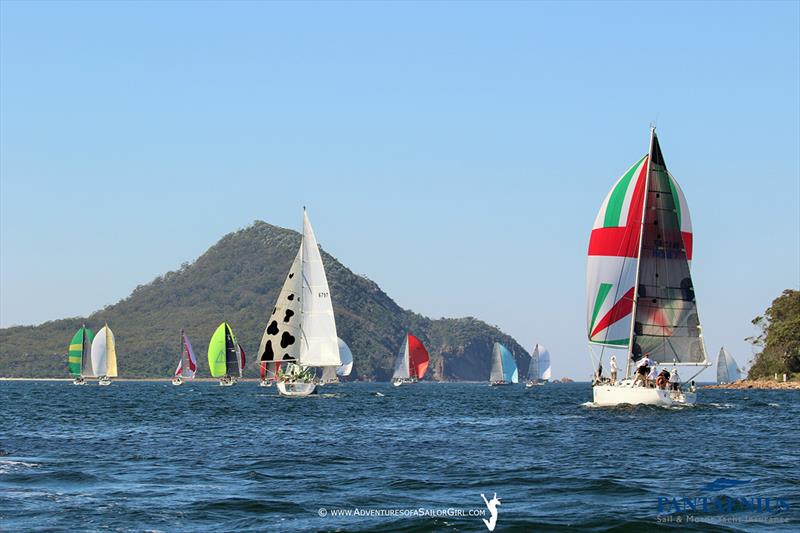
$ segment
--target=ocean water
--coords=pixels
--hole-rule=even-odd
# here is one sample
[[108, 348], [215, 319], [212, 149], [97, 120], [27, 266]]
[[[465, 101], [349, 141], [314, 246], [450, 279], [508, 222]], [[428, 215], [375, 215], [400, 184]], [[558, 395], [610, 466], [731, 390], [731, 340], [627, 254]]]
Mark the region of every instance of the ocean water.
[[[793, 391], [700, 390], [698, 406], [682, 408], [626, 407], [612, 409], [588, 407], [592, 392], [588, 384], [551, 385], [529, 389], [520, 386], [491, 388], [484, 384], [420, 384], [395, 388], [387, 384], [347, 384], [323, 387], [321, 395], [300, 399], [280, 398], [274, 388], [259, 388], [253, 382], [225, 388], [206, 382], [176, 387], [164, 382], [118, 382], [109, 387], [76, 387], [67, 382], [0, 382], [3, 419], [0, 446], [0, 531], [489, 531], [482, 521], [490, 516], [481, 495], [500, 498], [495, 531], [800, 531], [800, 393]], [[737, 497], [771, 499], [770, 511], [713, 506]], [[712, 507], [688, 512], [672, 510], [667, 502], [706, 497]]]

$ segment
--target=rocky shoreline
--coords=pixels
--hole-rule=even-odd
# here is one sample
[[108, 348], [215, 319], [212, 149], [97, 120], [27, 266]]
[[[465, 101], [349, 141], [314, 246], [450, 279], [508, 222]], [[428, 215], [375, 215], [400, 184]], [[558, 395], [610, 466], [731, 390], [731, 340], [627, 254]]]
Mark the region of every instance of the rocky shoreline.
[[751, 389], [774, 390], [800, 390], [800, 382], [796, 381], [790, 381], [784, 382], [768, 380], [743, 380], [732, 383], [706, 386], [705, 388], [714, 389]]

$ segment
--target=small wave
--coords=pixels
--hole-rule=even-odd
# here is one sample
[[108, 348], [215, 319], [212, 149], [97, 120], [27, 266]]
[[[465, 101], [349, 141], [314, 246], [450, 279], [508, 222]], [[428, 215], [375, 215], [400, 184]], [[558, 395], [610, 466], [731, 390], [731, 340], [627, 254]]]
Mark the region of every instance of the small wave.
[[780, 404], [776, 403], [768, 403], [769, 406], [774, 407], [780, 407]]
[[38, 463], [31, 463], [20, 461], [7, 460], [5, 461], [0, 461], [0, 474], [8, 473], [30, 468], [36, 468], [42, 465]]

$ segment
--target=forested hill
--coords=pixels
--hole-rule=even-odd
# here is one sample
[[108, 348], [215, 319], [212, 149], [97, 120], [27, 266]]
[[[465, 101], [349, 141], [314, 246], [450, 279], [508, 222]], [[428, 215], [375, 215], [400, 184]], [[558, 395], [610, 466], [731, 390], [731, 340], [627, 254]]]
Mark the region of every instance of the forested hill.
[[[220, 322], [228, 321], [249, 356], [255, 355], [267, 319], [301, 240], [299, 233], [258, 221], [248, 227], [225, 236], [195, 261], [137, 288], [126, 298], [87, 317], [76, 317], [47, 322], [40, 325], [0, 329], [0, 377], [67, 377], [66, 356], [69, 340], [83, 321], [96, 332], [106, 321], [115, 333], [120, 377], [166, 377], [171, 375], [179, 354], [179, 329], [185, 328], [198, 355], [201, 376], [208, 376], [206, 350], [211, 335]], [[333, 257], [323, 251], [322, 255], [330, 285], [339, 336], [351, 347], [355, 360], [353, 379], [370, 380], [388, 380], [391, 374], [394, 356], [406, 331], [414, 332], [430, 350], [432, 379], [457, 380], [488, 380], [492, 342], [500, 341], [515, 354], [522, 373], [527, 367], [529, 355], [516, 341], [496, 328], [474, 318], [445, 319], [433, 320], [401, 308], [373, 282], [352, 272]], [[245, 376], [256, 377], [257, 369], [249, 363]]]

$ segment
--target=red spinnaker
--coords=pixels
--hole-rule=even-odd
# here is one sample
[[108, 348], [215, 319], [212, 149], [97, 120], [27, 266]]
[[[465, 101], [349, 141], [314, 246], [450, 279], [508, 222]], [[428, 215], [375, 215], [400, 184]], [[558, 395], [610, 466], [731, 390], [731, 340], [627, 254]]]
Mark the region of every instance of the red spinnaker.
[[418, 379], [422, 379], [429, 365], [429, 354], [419, 339], [409, 333], [408, 340], [410, 374]]

